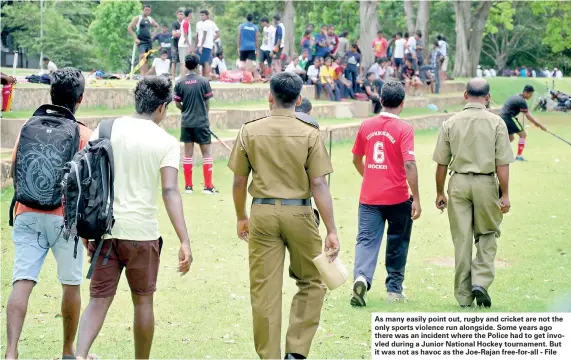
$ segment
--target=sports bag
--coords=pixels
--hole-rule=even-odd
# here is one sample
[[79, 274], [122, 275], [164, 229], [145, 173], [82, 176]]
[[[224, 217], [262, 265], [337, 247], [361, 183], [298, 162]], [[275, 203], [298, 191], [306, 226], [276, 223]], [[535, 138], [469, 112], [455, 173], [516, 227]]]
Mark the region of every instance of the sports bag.
[[13, 207], [17, 201], [31, 208], [42, 210], [52, 210], [61, 206], [61, 182], [63, 175], [63, 167], [69, 161], [78, 150], [80, 141], [79, 126], [73, 114], [67, 108], [55, 105], [47, 104], [39, 107], [28, 121], [22, 127], [17, 147], [14, 165], [14, 196], [10, 210], [10, 225], [13, 225]]
[[[95, 240], [98, 246], [92, 260], [87, 278], [91, 277], [92, 272], [103, 243], [103, 236], [110, 233], [114, 223], [113, 213], [114, 189], [114, 168], [113, 153], [110, 138], [114, 120], [103, 120], [99, 126], [99, 138], [91, 141], [84, 149], [76, 153], [72, 160], [65, 164], [61, 195], [64, 208], [64, 238], [68, 239], [73, 235], [75, 243], [74, 256], [77, 257], [77, 248], [79, 237], [90, 240]], [[111, 245], [103, 263], [106, 264], [111, 252]]]

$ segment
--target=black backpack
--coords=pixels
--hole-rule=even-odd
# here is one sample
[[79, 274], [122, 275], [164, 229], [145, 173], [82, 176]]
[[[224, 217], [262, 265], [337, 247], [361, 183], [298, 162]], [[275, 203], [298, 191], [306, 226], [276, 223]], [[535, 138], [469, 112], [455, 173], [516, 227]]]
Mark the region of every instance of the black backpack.
[[[113, 188], [114, 178], [114, 166], [113, 153], [110, 139], [114, 120], [103, 120], [99, 127], [99, 138], [91, 141], [84, 149], [76, 153], [72, 160], [65, 164], [61, 195], [64, 208], [64, 238], [68, 239], [73, 235], [75, 243], [74, 256], [77, 257], [77, 247], [80, 237], [90, 240], [95, 240], [97, 245], [96, 251], [93, 256], [87, 278], [90, 278], [102, 247], [104, 234], [111, 234], [111, 230], [114, 224], [113, 211], [114, 192]], [[105, 265], [110, 255], [112, 246], [110, 246], [103, 263]]]
[[74, 155], [78, 151], [80, 138], [79, 127], [73, 114], [67, 108], [55, 105], [46, 104], [39, 107], [21, 129], [14, 166], [14, 196], [10, 210], [10, 225], [13, 226], [13, 209], [16, 201], [34, 209], [45, 210], [52, 210], [61, 206], [61, 182], [63, 175], [63, 167]]

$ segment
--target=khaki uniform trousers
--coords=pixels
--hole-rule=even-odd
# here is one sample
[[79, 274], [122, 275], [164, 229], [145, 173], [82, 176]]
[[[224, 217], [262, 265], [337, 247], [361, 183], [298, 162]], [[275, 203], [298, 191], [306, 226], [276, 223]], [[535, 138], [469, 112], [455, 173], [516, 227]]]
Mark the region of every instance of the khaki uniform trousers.
[[[497, 239], [500, 235], [499, 227], [503, 218], [499, 204], [498, 185], [495, 176], [472, 174], [463, 174], [455, 173], [450, 179], [448, 189], [449, 200], [448, 213], [451, 233], [455, 249], [455, 277], [454, 281], [455, 297], [460, 305], [469, 305], [473, 303], [472, 286], [477, 284], [487, 290], [494, 280], [495, 274], [494, 262], [497, 249]], [[475, 242], [476, 252], [476, 257], [472, 259], [473, 242]]]
[[286, 337], [286, 353], [297, 353], [307, 357], [320, 320], [320, 315], [326, 290], [319, 273], [312, 260], [322, 252], [322, 243], [315, 220], [312, 206], [282, 206], [279, 201], [274, 205], [253, 205], [251, 210], [249, 244], [250, 290], [253, 319], [254, 341], [257, 354], [263, 359], [283, 359], [281, 351], [282, 296], [284, 261], [286, 247], [290, 255], [289, 275], [296, 281], [298, 291], [293, 298], [290, 313], [289, 326]]

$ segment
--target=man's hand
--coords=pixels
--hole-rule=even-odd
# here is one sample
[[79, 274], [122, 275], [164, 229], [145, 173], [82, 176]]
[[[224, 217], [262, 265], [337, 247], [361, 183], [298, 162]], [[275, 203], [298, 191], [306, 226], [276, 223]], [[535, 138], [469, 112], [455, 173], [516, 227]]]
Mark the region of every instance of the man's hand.
[[192, 253], [190, 248], [190, 244], [187, 242], [183, 242], [180, 247], [179, 252], [179, 261], [178, 272], [180, 272], [182, 276], [188, 273], [191, 264], [192, 264], [193, 260]]
[[139, 45], [141, 42], [138, 38], [134, 40], [135, 44]]
[[329, 261], [332, 262], [337, 258], [340, 248], [339, 241], [337, 235], [337, 233], [333, 232], [332, 233], [328, 233], [328, 234], [325, 240], [324, 251], [325, 255], [329, 257]]
[[547, 131], [546, 127], [542, 124], [541, 123], [537, 123], [536, 126], [542, 130], [545, 131]]
[[447, 199], [446, 195], [442, 194], [438, 194], [436, 199], [435, 204], [437, 208], [443, 212], [446, 208], [447, 206]]
[[247, 217], [243, 219], [238, 219], [237, 224], [237, 233], [239, 238], [244, 241], [247, 242], [249, 241], [249, 220]]
[[420, 202], [416, 199], [414, 199], [412, 203], [412, 207], [411, 216], [412, 220], [417, 220], [420, 216], [422, 211], [421, 209]]
[[511, 207], [509, 197], [505, 196], [502, 196], [500, 200], [500, 204], [501, 212], [505, 214], [506, 213], [508, 213]]

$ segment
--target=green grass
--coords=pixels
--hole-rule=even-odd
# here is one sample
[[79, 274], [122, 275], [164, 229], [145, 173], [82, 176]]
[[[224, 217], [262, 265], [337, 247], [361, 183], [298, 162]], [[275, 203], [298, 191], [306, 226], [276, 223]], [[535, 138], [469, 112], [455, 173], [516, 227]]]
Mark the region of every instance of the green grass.
[[[178, 241], [159, 199], [160, 232], [165, 239], [155, 300], [156, 328], [152, 356], [156, 358], [255, 358], [252, 333], [248, 275], [247, 248], [235, 235], [235, 219], [231, 193], [232, 176], [224, 161], [215, 163], [214, 180], [221, 193], [217, 198], [200, 194], [182, 195], [195, 261], [189, 274], [182, 278], [176, 273]], [[568, 182], [571, 175], [571, 152], [569, 146], [534, 128], [530, 128], [526, 150], [527, 162], [513, 164], [511, 168], [511, 211], [504, 219], [497, 257], [498, 261], [497, 277], [490, 290], [496, 312], [544, 312], [558, 298], [571, 290], [571, 225], [568, 212], [571, 199]], [[349, 306], [351, 282], [328, 294], [310, 356], [314, 358], [370, 358], [371, 312], [459, 312], [453, 294], [453, 248], [446, 214], [442, 214], [434, 208], [434, 164], [431, 159], [437, 135], [436, 131], [417, 132], [415, 139], [423, 216], [414, 224], [405, 281], [408, 304], [392, 304], [385, 303], [383, 254], [380, 259], [372, 289], [368, 296], [368, 308], [354, 309]], [[61, 288], [57, 281], [54, 258], [48, 255], [38, 284], [33, 291], [19, 349], [22, 358], [54, 358], [60, 354], [61, 340], [60, 298]], [[341, 258], [352, 272], [357, 222], [357, 205], [361, 180], [352, 166], [351, 141], [334, 145], [332, 155], [335, 172], [330, 179], [341, 245]], [[124, 276], [104, 326], [92, 350], [103, 358], [133, 358], [132, 326], [132, 303]], [[0, 213], [2, 244], [2, 314], [11, 289], [10, 282], [13, 263], [13, 247], [5, 210]], [[571, 140], [571, 123], [567, 116], [560, 114], [541, 117], [551, 131]], [[284, 278], [283, 317], [284, 334], [295, 284], [285, 273]], [[2, 209], [7, 209], [12, 195], [10, 190], [3, 190], [1, 199]], [[88, 281], [81, 289], [84, 308], [88, 300]], [[194, 171], [197, 188], [202, 182], [200, 171]], [[4, 331], [0, 343], [5, 343]], [[468, 313], [484, 311], [463, 310]]]

